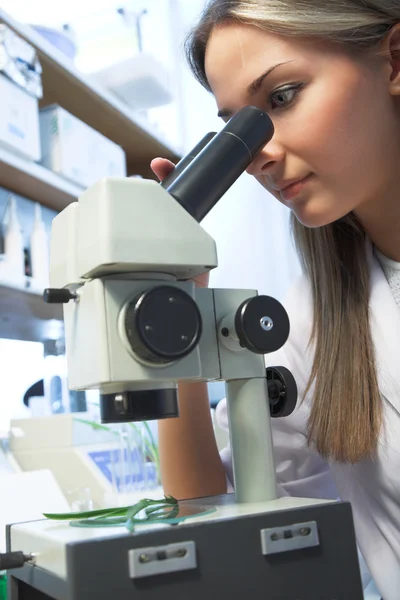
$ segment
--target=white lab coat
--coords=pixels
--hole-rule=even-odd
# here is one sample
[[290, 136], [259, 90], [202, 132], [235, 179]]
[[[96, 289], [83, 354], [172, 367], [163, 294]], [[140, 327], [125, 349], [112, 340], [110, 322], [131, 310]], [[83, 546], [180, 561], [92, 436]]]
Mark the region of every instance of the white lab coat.
[[[298, 404], [293, 414], [287, 418], [273, 419], [273, 434], [277, 479], [280, 489], [290, 496], [341, 499], [352, 503], [358, 545], [380, 592], [384, 600], [400, 600], [400, 310], [395, 302], [384, 274], [373, 253], [369, 249], [369, 258], [371, 270], [371, 288], [370, 301], [372, 334], [375, 346], [379, 385], [382, 396], [384, 416], [384, 425], [379, 442], [378, 455], [375, 460], [364, 460], [355, 465], [327, 464], [312, 450], [307, 447], [305, 434], [309, 408], [309, 400]], [[311, 298], [306, 281], [303, 277], [293, 289], [285, 306], [288, 312], [291, 324], [291, 333], [283, 349], [266, 357], [266, 365], [285, 366], [291, 370], [297, 382], [300, 398], [308, 377], [312, 362], [312, 353], [307, 348], [312, 320], [312, 307]], [[232, 481], [231, 453], [229, 447], [221, 453], [228, 477]], [[223, 400], [218, 407], [217, 416], [220, 426], [227, 426], [226, 406]]]

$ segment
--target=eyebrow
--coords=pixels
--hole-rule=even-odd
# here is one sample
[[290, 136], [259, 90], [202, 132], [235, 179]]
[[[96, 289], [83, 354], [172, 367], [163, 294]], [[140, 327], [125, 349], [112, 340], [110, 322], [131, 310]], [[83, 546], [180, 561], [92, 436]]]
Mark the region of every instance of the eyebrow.
[[[273, 66], [268, 69], [260, 76], [251, 83], [247, 88], [247, 94], [251, 97], [255, 95], [259, 90], [261, 86], [264, 81], [276, 68], [294, 61], [290, 59], [290, 61], [281, 62]], [[224, 109], [219, 110], [217, 116], [222, 118], [227, 117], [232, 117], [233, 112], [228, 109], [222, 108]]]

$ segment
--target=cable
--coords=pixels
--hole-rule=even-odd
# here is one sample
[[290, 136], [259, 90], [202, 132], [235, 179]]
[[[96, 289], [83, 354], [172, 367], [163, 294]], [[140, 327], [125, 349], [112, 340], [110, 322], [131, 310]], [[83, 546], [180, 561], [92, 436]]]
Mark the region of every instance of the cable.
[[35, 559], [33, 555], [26, 555], [22, 552], [8, 552], [6, 553], [0, 554], [0, 571], [14, 569], [23, 567], [27, 562], [31, 562]]

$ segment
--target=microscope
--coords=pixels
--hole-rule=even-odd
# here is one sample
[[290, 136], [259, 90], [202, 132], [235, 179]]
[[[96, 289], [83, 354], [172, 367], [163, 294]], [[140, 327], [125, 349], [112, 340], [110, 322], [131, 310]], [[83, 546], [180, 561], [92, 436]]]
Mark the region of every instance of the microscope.
[[71, 390], [99, 389], [102, 421], [108, 423], [179, 417], [178, 381], [197, 382], [225, 381], [233, 464], [235, 494], [181, 501], [181, 507], [214, 508], [176, 525], [150, 523], [136, 528], [133, 534], [120, 528], [80, 529], [65, 523], [44, 520], [8, 526], [8, 550], [35, 556], [35, 563], [9, 571], [10, 600], [104, 600], [115, 599], [172, 600], [236, 599], [311, 600], [363, 600], [351, 508], [347, 503], [277, 496], [270, 418], [286, 418], [295, 408], [298, 390], [290, 371], [280, 366], [265, 368], [264, 355], [282, 348], [289, 336], [289, 319], [283, 306], [272, 298], [247, 289], [208, 289], [196, 287], [191, 279], [217, 266], [216, 244], [199, 223], [274, 135], [273, 125], [267, 114], [250, 105], [240, 110], [218, 134], [208, 134], [175, 168], [162, 183], [131, 178], [103, 178], [53, 219], [51, 243], [51, 288], [45, 291], [45, 301], [63, 303], [69, 383]]

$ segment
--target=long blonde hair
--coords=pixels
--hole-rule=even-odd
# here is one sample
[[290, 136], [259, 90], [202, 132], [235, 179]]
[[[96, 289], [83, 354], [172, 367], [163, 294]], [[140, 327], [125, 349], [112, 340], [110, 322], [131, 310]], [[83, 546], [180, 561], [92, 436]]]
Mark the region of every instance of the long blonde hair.
[[[323, 457], [345, 463], [353, 463], [375, 455], [382, 422], [382, 406], [376, 371], [375, 355], [369, 320], [369, 270], [366, 252], [365, 232], [352, 213], [329, 225], [317, 228], [306, 228], [291, 214], [291, 224], [295, 245], [312, 290], [314, 316], [311, 339], [314, 349], [314, 360], [305, 394], [313, 387], [313, 400], [308, 425], [308, 439]], [[215, 25], [234, 22], [254, 26], [273, 33], [328, 41], [343, 46], [355, 54], [377, 48], [391, 27], [400, 21], [400, 2], [387, 0], [211, 0], [207, 4], [198, 23], [186, 38], [185, 47], [189, 64], [195, 76], [206, 89], [210, 90], [204, 64], [206, 45]]]

